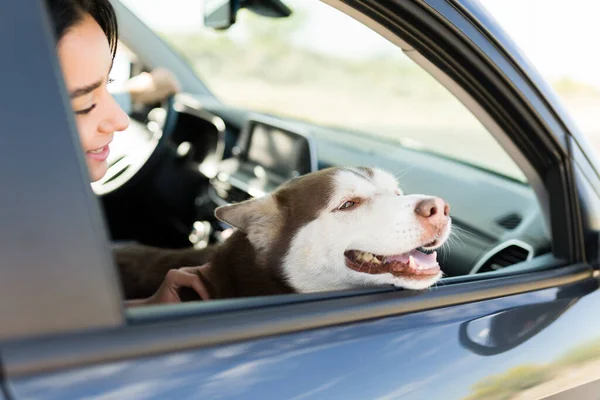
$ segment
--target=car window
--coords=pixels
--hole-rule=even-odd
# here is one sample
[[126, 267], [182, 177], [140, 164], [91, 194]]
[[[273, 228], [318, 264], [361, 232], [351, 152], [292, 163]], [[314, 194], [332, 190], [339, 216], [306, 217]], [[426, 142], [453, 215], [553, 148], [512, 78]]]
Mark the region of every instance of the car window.
[[294, 11], [290, 17], [281, 19], [267, 19], [242, 9], [233, 28], [220, 32], [203, 26], [201, 7], [195, 2], [177, 0], [166, 3], [157, 1], [125, 0], [125, 4], [170, 44], [187, 58], [197, 73], [218, 98], [228, 104], [344, 130], [451, 158], [524, 182], [526, 178], [512, 160], [480, 123], [453, 95], [405, 55], [402, 50], [357, 21], [319, 1], [290, 0], [285, 3]]
[[[319, 1], [285, 1], [294, 10], [291, 17], [272, 20], [241, 9], [234, 26], [221, 32], [203, 26], [201, 2], [176, 0], [167, 3], [151, 0], [123, 0], [124, 4], [183, 57], [220, 101], [218, 108], [212, 109], [202, 101], [206, 108], [227, 120], [241, 111], [265, 114], [281, 121], [293, 121], [292, 127], [307, 127], [316, 140], [318, 167], [354, 165], [379, 167], [392, 173], [399, 181], [401, 189], [407, 194], [422, 193], [441, 197], [451, 204], [453, 235], [437, 252], [446, 276], [451, 278], [478, 273], [489, 273], [520, 263], [519, 268], [537, 256], [551, 255], [551, 240], [548, 227], [535, 192], [529, 185], [525, 175], [495, 138], [457, 98], [398, 47], [352, 18]], [[230, 195], [227, 201], [236, 202], [251, 197], [261, 197], [230, 182], [219, 185], [219, 175], [211, 183], [208, 195], [200, 194], [195, 202], [213, 205], [206, 216], [190, 225], [180, 224], [177, 230], [191, 229], [190, 240], [200, 236], [206, 245], [211, 240], [206, 238], [212, 234], [220, 241], [231, 234], [230, 226], [210, 220], [214, 215], [214, 208]], [[287, 164], [287, 159], [279, 158], [278, 168]], [[137, 58], [130, 54], [122, 60]], [[272, 162], [275, 155], [265, 154]], [[227, 129], [228, 136], [237, 129]], [[268, 153], [266, 144], [261, 151]]]

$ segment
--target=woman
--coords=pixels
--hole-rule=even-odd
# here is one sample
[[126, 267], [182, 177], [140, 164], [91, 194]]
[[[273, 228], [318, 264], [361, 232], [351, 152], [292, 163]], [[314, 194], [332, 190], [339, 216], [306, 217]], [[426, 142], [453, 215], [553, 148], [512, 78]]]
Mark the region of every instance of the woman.
[[[77, 127], [91, 181], [100, 180], [108, 170], [107, 160], [114, 132], [126, 129], [129, 123], [128, 115], [120, 108], [115, 99], [108, 91], [107, 86], [110, 81], [109, 75], [116, 52], [118, 37], [118, 30], [116, 16], [109, 0], [45, 0], [53, 24], [59, 60], [75, 117]], [[192, 288], [205, 300], [208, 296], [198, 276], [194, 272], [195, 267], [170, 270], [157, 292], [150, 298], [128, 301], [127, 306], [134, 305], [179, 302], [178, 289], [182, 287]]]

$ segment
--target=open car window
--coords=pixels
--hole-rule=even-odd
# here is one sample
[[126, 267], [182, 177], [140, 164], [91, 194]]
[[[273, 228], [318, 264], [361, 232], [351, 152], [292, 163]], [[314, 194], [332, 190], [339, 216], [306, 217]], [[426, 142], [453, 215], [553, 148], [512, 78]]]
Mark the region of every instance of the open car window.
[[[236, 24], [227, 30], [219, 31], [202, 26], [202, 12], [183, 0], [167, 3], [127, 0], [123, 3], [182, 55], [225, 107], [272, 116], [308, 130], [315, 140], [319, 167], [364, 165], [381, 168], [395, 174], [404, 193], [424, 193], [442, 197], [451, 204], [454, 232], [445, 246], [438, 251], [446, 277], [456, 277], [499, 270], [550, 252], [550, 236], [539, 203], [523, 172], [477, 118], [448, 90], [412, 60], [397, 46], [349, 16], [321, 2], [288, 1], [294, 13], [286, 18], [270, 20], [243, 9], [238, 14]], [[324, 34], [326, 27], [336, 27]]]

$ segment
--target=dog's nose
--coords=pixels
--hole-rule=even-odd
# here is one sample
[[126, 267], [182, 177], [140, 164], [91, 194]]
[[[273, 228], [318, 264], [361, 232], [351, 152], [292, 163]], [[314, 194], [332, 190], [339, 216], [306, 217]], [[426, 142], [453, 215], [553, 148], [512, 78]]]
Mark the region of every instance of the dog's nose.
[[416, 214], [423, 218], [438, 219], [444, 219], [449, 215], [450, 207], [443, 199], [435, 197], [431, 197], [421, 201], [417, 204], [415, 210]]

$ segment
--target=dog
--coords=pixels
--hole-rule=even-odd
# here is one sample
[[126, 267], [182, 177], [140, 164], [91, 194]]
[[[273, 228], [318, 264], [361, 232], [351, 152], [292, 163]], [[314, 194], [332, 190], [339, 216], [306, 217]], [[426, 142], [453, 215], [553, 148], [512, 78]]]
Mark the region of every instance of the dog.
[[[129, 288], [128, 297], [146, 297], [157, 289], [168, 268], [206, 264], [200, 270], [199, 275], [209, 293], [211, 299], [217, 299], [295, 293], [305, 293], [387, 285], [416, 290], [425, 289], [435, 284], [443, 276], [434, 251], [445, 243], [451, 232], [450, 206], [440, 198], [423, 195], [403, 195], [393, 175], [380, 169], [361, 167], [333, 167], [292, 179], [267, 196], [219, 207], [215, 211], [216, 218], [236, 228], [234, 232], [220, 247], [204, 250], [169, 250], [155, 249], [148, 252], [147, 261], [151, 260], [160, 267], [148, 270], [145, 262], [138, 263], [142, 271], [129, 269], [129, 279], [141, 275], [147, 278], [137, 278], [137, 286], [146, 286], [145, 292]], [[181, 289], [181, 298], [187, 300], [199, 300], [198, 296], [190, 290]], [[121, 264], [126, 263], [121, 255]]]

